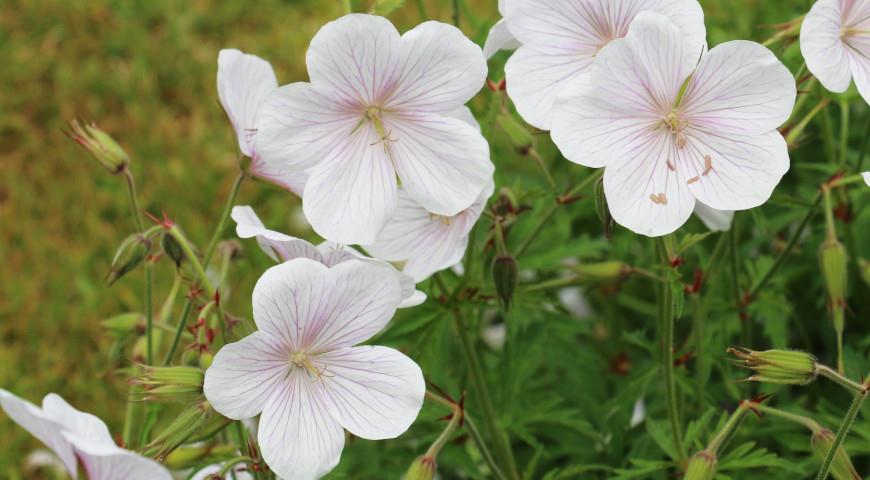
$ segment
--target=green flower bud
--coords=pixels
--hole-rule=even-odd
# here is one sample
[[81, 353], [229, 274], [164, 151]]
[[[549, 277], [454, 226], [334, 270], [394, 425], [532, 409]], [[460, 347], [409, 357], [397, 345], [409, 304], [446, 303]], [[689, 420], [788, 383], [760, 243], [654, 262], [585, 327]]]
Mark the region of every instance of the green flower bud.
[[185, 446], [177, 448], [166, 456], [163, 463], [172, 470], [183, 470], [209, 463], [204, 459], [209, 458], [228, 458], [237, 455], [238, 447], [233, 445], [215, 445], [204, 444], [195, 446]]
[[684, 480], [712, 480], [715, 474], [717, 465], [717, 459], [715, 454], [705, 450], [699, 452], [691, 458], [684, 476]]
[[533, 140], [531, 133], [515, 119], [514, 115], [503, 114], [498, 116], [497, 121], [499, 125], [505, 132], [511, 140], [514, 146], [520, 149], [526, 149], [532, 146]]
[[862, 278], [867, 285], [870, 286], [870, 261], [862, 259], [859, 260], [860, 272]]
[[133, 270], [145, 260], [150, 252], [151, 244], [150, 240], [139, 234], [132, 234], [124, 240], [114, 256], [109, 273], [105, 276], [105, 281], [108, 285], [112, 285], [119, 279], [128, 273]]
[[144, 400], [177, 400], [182, 401], [187, 400], [192, 396], [200, 396], [203, 390], [204, 374], [203, 370], [197, 367], [180, 366], [164, 367], [150, 367], [146, 366], [143, 373], [130, 382], [143, 386], [141, 394]]
[[738, 365], [755, 371], [755, 375], [750, 376], [748, 380], [768, 383], [779, 384], [805, 385], [814, 380], [817, 374], [817, 361], [815, 357], [805, 352], [790, 350], [781, 350], [755, 351], [739, 347], [729, 347], [728, 352], [736, 356]]
[[152, 456], [161, 460], [186, 441], [192, 435], [202, 427], [210, 417], [213, 412], [211, 405], [206, 401], [202, 401], [186, 409], [176, 416], [174, 420], [156, 437], [145, 447], [144, 452], [147, 456]]
[[834, 312], [835, 329], [840, 333], [843, 328], [843, 312], [845, 308], [845, 302], [847, 285], [848, 257], [844, 246], [835, 238], [828, 238], [822, 245], [819, 252], [821, 268], [828, 296], [829, 306]]
[[98, 129], [92, 124], [83, 124], [78, 120], [74, 120], [69, 123], [69, 131], [65, 132], [67, 135], [78, 143], [84, 148], [110, 172], [116, 174], [123, 172], [129, 163], [129, 158], [125, 151], [121, 148], [113, 138], [104, 132]]
[[516, 260], [508, 254], [496, 257], [492, 266], [492, 275], [497, 294], [505, 309], [509, 308], [511, 304], [514, 292], [518, 283], [518, 268]]
[[214, 355], [208, 352], [203, 352], [200, 356], [199, 361], [199, 365], [203, 370], [207, 370], [211, 365], [214, 359]]
[[581, 280], [592, 282], [610, 282], [619, 280], [623, 278], [631, 272], [631, 267], [619, 261], [606, 261], [608, 262], [590, 263], [582, 263], [571, 268], [580, 275]]
[[114, 336], [118, 338], [124, 338], [133, 333], [143, 334], [145, 330], [145, 320], [143, 315], [139, 313], [126, 313], [117, 315], [102, 321], [101, 325], [109, 331]]
[[436, 460], [433, 458], [425, 456], [420, 456], [415, 459], [403, 478], [403, 480], [433, 480], [436, 470]]
[[[840, 446], [834, 457], [830, 472], [835, 480], [861, 480], [861, 476], [857, 472], [844, 448]], [[831, 431], [827, 429], [822, 429], [813, 433], [811, 441], [812, 448], [820, 459], [824, 460], [831, 448], [835, 438], [835, 434]]]
[[174, 262], [177, 268], [179, 269], [185, 257], [184, 251], [176, 239], [171, 234], [164, 234], [162, 237], [161, 244], [163, 252]]

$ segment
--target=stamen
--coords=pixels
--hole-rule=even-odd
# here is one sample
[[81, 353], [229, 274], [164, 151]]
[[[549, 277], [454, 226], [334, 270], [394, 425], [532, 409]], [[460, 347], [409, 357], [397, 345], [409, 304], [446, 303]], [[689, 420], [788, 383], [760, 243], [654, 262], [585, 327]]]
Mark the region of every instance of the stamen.
[[291, 357], [291, 361], [295, 367], [304, 369], [312, 380], [316, 381], [321, 380], [328, 367], [326, 367], [319, 369], [313, 365], [305, 352], [294, 352]]
[[712, 159], [710, 155], [705, 155], [704, 158], [704, 164], [705, 168], [702, 174], [702, 176], [707, 176], [713, 169], [712, 163]]
[[451, 217], [444, 216], [436, 214], [430, 212], [429, 215], [429, 219], [433, 221], [438, 220], [445, 224], [444, 225], [448, 226], [450, 225], [452, 220]]
[[652, 194], [651, 193], [650, 198], [652, 202], [658, 205], [667, 205], [668, 203], [668, 199], [665, 193], [660, 193], [658, 194]]
[[700, 178], [699, 176], [694, 176], [696, 177], [693, 177], [687, 181], [687, 184], [692, 184], [697, 182], [701, 179]]
[[669, 160], [666, 163], [669, 170], [674, 171], [676, 171], [674, 164]]

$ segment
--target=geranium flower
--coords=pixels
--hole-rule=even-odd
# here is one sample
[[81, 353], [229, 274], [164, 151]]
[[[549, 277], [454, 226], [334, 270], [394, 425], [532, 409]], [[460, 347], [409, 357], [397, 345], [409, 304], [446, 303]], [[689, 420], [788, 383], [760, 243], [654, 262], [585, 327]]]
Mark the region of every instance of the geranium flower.
[[[484, 56], [488, 59], [501, 50], [512, 50], [519, 48], [520, 44], [510, 31], [506, 21], [503, 17], [496, 22], [489, 32], [483, 48]], [[499, 13], [504, 17], [504, 8], [505, 0], [498, 0], [498, 7]]]
[[172, 476], [166, 468], [155, 461], [119, 447], [114, 442], [105, 424], [97, 417], [72, 408], [62, 397], [52, 393], [45, 396], [41, 408], [26, 401], [5, 390], [0, 389], [0, 405], [14, 422], [27, 430], [58, 455], [71, 478], [78, 479], [78, 464], [80, 464], [90, 480], [171, 480]]
[[866, 102], [870, 103], [870, 2], [863, 0], [819, 0], [813, 6], [803, 21], [800, 37], [800, 46], [808, 68], [827, 90], [839, 93], [847, 90], [853, 78], [860, 93]]
[[696, 201], [694, 212], [709, 230], [716, 232], [726, 231], [730, 230], [734, 216], [734, 211], [730, 210], [718, 210], [710, 207], [699, 201]]
[[263, 223], [250, 206], [234, 206], [231, 212], [231, 217], [237, 224], [236, 231], [239, 238], [255, 238], [261, 250], [275, 261], [284, 262], [299, 258], [307, 258], [318, 262], [328, 267], [350, 260], [362, 260], [376, 263], [387, 269], [396, 276], [402, 287], [402, 302], [398, 308], [407, 308], [419, 305], [426, 300], [427, 296], [424, 292], [417, 290], [415, 281], [410, 275], [399, 272], [391, 265], [385, 262], [367, 257], [350, 247], [344, 246], [331, 242], [324, 242], [316, 246], [307, 241], [265, 228]]
[[502, 10], [508, 31], [522, 44], [506, 63], [505, 70], [508, 94], [525, 121], [539, 129], [551, 130], [554, 100], [563, 89], [572, 90], [587, 83], [589, 71], [601, 49], [614, 40], [625, 36], [633, 19], [642, 11], [653, 11], [669, 17], [678, 27], [687, 41], [699, 47], [693, 54], [696, 60], [701, 53], [706, 34], [702, 10], [697, 0], [505, 0]]
[[406, 431], [421, 409], [425, 392], [425, 385], [421, 370], [412, 360], [394, 349], [378, 346], [353, 346], [372, 337], [386, 326], [401, 301], [401, 287], [395, 275], [384, 275], [382, 267], [363, 261], [348, 261], [329, 267], [309, 259], [299, 258], [272, 267], [258, 280], [253, 293], [253, 312], [258, 331], [219, 350], [205, 375], [204, 393], [215, 409], [228, 418], [243, 419], [260, 414], [258, 440], [264, 460], [276, 474], [287, 480], [320, 478], [337, 465], [345, 439], [344, 428], [359, 437], [372, 440], [394, 438]]
[[301, 196], [306, 176], [304, 170], [288, 168], [277, 165], [270, 165], [262, 161], [255, 148], [256, 123], [259, 110], [265, 98], [278, 88], [278, 81], [271, 65], [266, 61], [254, 55], [244, 53], [236, 49], [224, 49], [219, 52], [218, 60], [217, 89], [220, 101], [237, 135], [239, 148], [242, 154], [251, 159], [250, 173], [255, 176], [277, 184]]
[[421, 282], [436, 272], [453, 266], [461, 261], [467, 248], [470, 233], [483, 211], [489, 198], [493, 194], [494, 187], [491, 182], [471, 206], [456, 215], [448, 217], [433, 214], [415, 202], [403, 188], [399, 190], [397, 212], [387, 225], [380, 233], [376, 242], [364, 248], [374, 257], [393, 262], [403, 262], [402, 272], [412, 277], [415, 282]]
[[655, 237], [673, 232], [689, 219], [697, 200], [717, 210], [745, 210], [765, 202], [790, 166], [786, 142], [776, 128], [789, 118], [796, 96], [795, 81], [786, 67], [766, 48], [754, 42], [734, 41], [721, 44], [698, 58], [703, 45], [687, 43], [681, 30], [664, 16], [643, 11], [634, 21], [626, 38], [612, 42], [599, 53], [591, 72], [590, 85], [576, 94], [560, 98], [556, 105], [552, 137], [564, 155], [573, 162], [595, 168], [605, 167], [604, 188], [610, 210], [616, 222], [638, 233]]
[[487, 70], [482, 51], [455, 27], [437, 22], [425, 22], [401, 36], [387, 19], [371, 15], [351, 14], [324, 25], [311, 42], [306, 59], [310, 83], [295, 83], [280, 88], [267, 98], [258, 117], [256, 150], [269, 165], [306, 169], [309, 175], [303, 196], [303, 209], [314, 230], [325, 239], [346, 244], [370, 244], [396, 211], [398, 181], [417, 202], [438, 215], [452, 216], [471, 206], [493, 173], [488, 146], [481, 134], [465, 123], [448, 115], [473, 97], [484, 84]]

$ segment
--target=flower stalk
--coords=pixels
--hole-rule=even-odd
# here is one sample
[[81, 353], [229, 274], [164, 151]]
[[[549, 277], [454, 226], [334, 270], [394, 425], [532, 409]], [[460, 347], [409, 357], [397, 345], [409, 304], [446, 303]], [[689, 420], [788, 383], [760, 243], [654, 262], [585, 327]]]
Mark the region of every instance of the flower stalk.
[[[661, 291], [659, 310], [660, 317], [659, 324], [661, 329], [662, 363], [664, 375], [666, 399], [669, 421], [675, 450], [678, 456], [678, 460], [681, 465], [686, 465], [687, 455], [683, 442], [683, 433], [680, 420], [678, 407], [674, 368], [674, 350], [673, 352], [675, 315], [674, 308], [674, 293], [670, 284], [665, 284], [660, 287]], [[670, 268], [670, 262], [673, 240], [671, 236], [660, 237], [659, 244], [661, 255], [665, 262], [666, 268]]]
[[818, 474], [815, 480], [824, 480], [828, 477], [835, 459], [859, 412], [870, 390], [870, 386], [865, 385], [862, 391], [856, 394], [849, 409], [841, 423], [836, 435], [828, 449]]

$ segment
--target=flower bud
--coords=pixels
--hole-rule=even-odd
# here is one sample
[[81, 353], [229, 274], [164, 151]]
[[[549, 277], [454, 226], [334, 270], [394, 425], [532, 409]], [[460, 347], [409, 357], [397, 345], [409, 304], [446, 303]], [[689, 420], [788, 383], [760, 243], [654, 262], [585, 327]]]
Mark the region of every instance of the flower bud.
[[519, 149], [526, 149], [532, 146], [533, 140], [531, 133], [515, 119], [514, 115], [503, 114], [498, 116], [497, 120], [500, 127], [501, 127], [511, 140], [512, 144]]
[[204, 464], [206, 458], [228, 458], [236, 455], [238, 451], [238, 447], [233, 445], [218, 445], [202, 444], [200, 445], [179, 447], [170, 453], [165, 457], [164, 464], [172, 470], [183, 470]]
[[188, 399], [192, 396], [199, 396], [203, 392], [204, 373], [202, 369], [195, 367], [180, 366], [164, 367], [152, 367], [146, 366], [143, 373], [130, 382], [143, 386], [141, 394], [145, 400], [183, 400]]
[[132, 234], [124, 240], [116, 253], [111, 265], [109, 273], [105, 276], [105, 281], [108, 285], [112, 285], [119, 279], [134, 269], [146, 259], [150, 251], [151, 245], [151, 241], [139, 234]]
[[436, 470], [436, 461], [433, 457], [421, 456], [415, 459], [403, 478], [403, 480], [433, 480]]
[[67, 135], [78, 143], [84, 148], [110, 172], [116, 174], [123, 172], [129, 163], [129, 158], [125, 151], [119, 146], [112, 137], [97, 128], [92, 124], [83, 124], [78, 120], [69, 121], [69, 131], [65, 132]]
[[112, 335], [118, 338], [124, 338], [133, 333], [144, 333], [145, 329], [145, 320], [143, 315], [139, 313], [126, 313], [117, 315], [102, 321], [101, 325], [107, 329]]
[[834, 313], [835, 328], [838, 332], [842, 332], [843, 326], [843, 311], [845, 306], [848, 260], [845, 248], [836, 238], [830, 237], [822, 244], [819, 252], [821, 268], [828, 296], [829, 306]]
[[710, 452], [704, 450], [699, 452], [691, 458], [684, 476], [684, 480], [712, 480], [715, 474], [717, 465], [716, 455]]
[[[840, 446], [836, 453], [832, 463], [830, 472], [835, 480], [860, 480], [861, 476], [857, 472], [844, 448]], [[811, 446], [819, 458], [824, 460], [831, 448], [834, 442], [835, 434], [831, 431], [827, 429], [822, 429], [813, 433], [811, 441]]]
[[211, 365], [213, 361], [214, 355], [206, 351], [201, 354], [199, 358], [199, 365], [203, 370], [207, 370]]
[[755, 371], [755, 375], [750, 376], [748, 380], [768, 383], [779, 384], [805, 385], [814, 380], [817, 374], [817, 361], [815, 357], [807, 353], [793, 350], [771, 350], [759, 352], [739, 347], [729, 347], [728, 352], [736, 356], [738, 365]]
[[859, 261], [860, 273], [862, 278], [865, 283], [870, 287], [870, 261], [862, 259]]
[[590, 263], [581, 263], [571, 268], [580, 275], [581, 280], [591, 282], [610, 282], [617, 281], [623, 278], [631, 272], [631, 267], [619, 261], [606, 261], [608, 262]]
[[186, 441], [193, 434], [202, 427], [209, 418], [213, 411], [211, 405], [206, 401], [202, 401], [182, 411], [182, 412], [156, 437], [145, 447], [144, 452], [147, 456], [151, 456], [162, 459]]
[[176, 239], [171, 234], [164, 234], [162, 237], [161, 244], [163, 252], [174, 262], [177, 268], [179, 269], [185, 257], [184, 251]]
[[610, 212], [603, 185], [603, 176], [595, 182], [594, 191], [596, 211], [603, 227], [603, 231], [608, 241], [612, 241], [615, 222]]
[[493, 262], [492, 269], [492, 274], [495, 287], [499, 298], [505, 309], [509, 308], [511, 304], [514, 292], [518, 283], [518, 268], [516, 260], [508, 254], [497, 256]]

